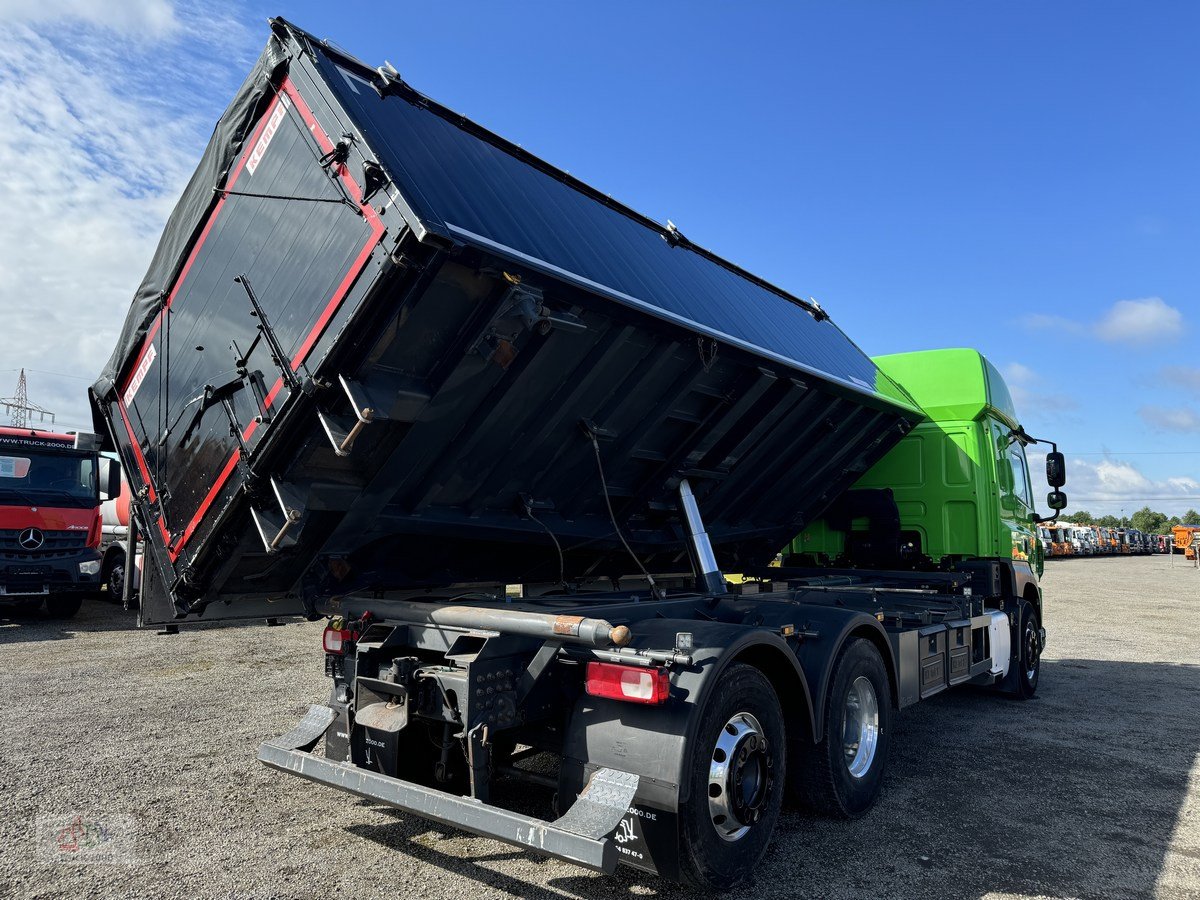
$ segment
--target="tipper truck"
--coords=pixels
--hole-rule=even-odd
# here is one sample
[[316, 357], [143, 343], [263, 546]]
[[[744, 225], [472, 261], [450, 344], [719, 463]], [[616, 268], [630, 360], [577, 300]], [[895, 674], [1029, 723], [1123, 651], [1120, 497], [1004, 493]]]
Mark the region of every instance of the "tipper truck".
[[[896, 713], [949, 687], [972, 683], [1027, 698], [1037, 689], [1045, 631], [1024, 432], [998, 372], [973, 350], [868, 359], [817, 304], [787, 294], [413, 90], [390, 65], [372, 67], [278, 18], [263, 55], [222, 118], [165, 232], [109, 364], [91, 390], [95, 414], [129, 471], [131, 548], [142, 547], [140, 623], [153, 626], [299, 615], [328, 620], [318, 649], [331, 689], [290, 732], [258, 748], [265, 765], [439, 822], [607, 872], [622, 864], [705, 887], [726, 888], [746, 879], [766, 849], [786, 793], [830, 816], [862, 816], [879, 794]], [[1063, 508], [1064, 463], [1056, 448], [1046, 455], [1051, 508]], [[819, 535], [822, 551], [778, 565], [778, 552], [801, 534]], [[542, 803], [539, 812], [506, 806], [511, 782]]]

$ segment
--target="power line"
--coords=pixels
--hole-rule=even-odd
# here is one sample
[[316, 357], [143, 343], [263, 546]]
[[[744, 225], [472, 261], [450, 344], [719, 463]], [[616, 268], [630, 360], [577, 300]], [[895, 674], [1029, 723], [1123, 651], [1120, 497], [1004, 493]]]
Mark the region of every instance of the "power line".
[[[28, 368], [24, 370], [33, 373], [90, 382], [95, 379], [89, 377], [57, 372]], [[21, 370], [14, 368], [0, 370], [6, 372], [16, 372]]]

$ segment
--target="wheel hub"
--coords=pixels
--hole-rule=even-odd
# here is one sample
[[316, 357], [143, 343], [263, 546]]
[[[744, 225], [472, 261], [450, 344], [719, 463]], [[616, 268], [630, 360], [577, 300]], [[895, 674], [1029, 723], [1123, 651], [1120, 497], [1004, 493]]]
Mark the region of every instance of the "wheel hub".
[[728, 841], [740, 840], [761, 818], [770, 799], [773, 782], [773, 764], [769, 744], [757, 719], [750, 713], [743, 712], [732, 716], [718, 734], [710, 761], [708, 792], [710, 817], [719, 836]]
[[850, 776], [861, 779], [871, 768], [877, 751], [880, 729], [879, 702], [873, 684], [866, 676], [859, 676], [854, 680], [846, 694], [843, 722], [843, 745], [844, 757]]
[[1040, 658], [1040, 641], [1037, 629], [1029, 622], [1026, 626], [1024, 638], [1025, 650], [1024, 656], [1025, 666], [1025, 676], [1028, 681], [1032, 681], [1036, 675]]

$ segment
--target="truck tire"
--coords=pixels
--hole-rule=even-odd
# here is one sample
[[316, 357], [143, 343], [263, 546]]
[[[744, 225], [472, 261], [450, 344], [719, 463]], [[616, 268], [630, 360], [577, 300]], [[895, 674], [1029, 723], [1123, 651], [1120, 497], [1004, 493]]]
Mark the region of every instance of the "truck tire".
[[125, 568], [125, 553], [119, 550], [114, 550], [105, 560], [100, 583], [106, 588], [109, 601], [121, 603], [123, 599]]
[[720, 677], [720, 684], [702, 711], [691, 753], [688, 799], [681, 811], [681, 879], [702, 891], [729, 889], [748, 877], [766, 851], [781, 808], [786, 774], [786, 731], [781, 707], [774, 687], [762, 672], [750, 665], [733, 664]]
[[863, 815], [874, 805], [881, 791], [890, 736], [891, 696], [889, 677], [884, 661], [875, 645], [867, 638], [855, 638], [843, 647], [835, 663], [824, 705], [824, 736], [819, 743], [804, 743], [797, 755], [799, 768], [794, 777], [795, 792], [804, 806], [832, 817], [850, 819]]
[[63, 594], [47, 596], [45, 603], [48, 615], [52, 618], [70, 618], [77, 614], [82, 605], [83, 596], [80, 592], [73, 594]]
[[1040, 620], [1034, 605], [1026, 601], [1020, 605], [1020, 624], [1017, 639], [1018, 656], [1017, 663], [1017, 683], [1016, 698], [1023, 700], [1031, 699], [1036, 693], [1040, 678], [1041, 654]]

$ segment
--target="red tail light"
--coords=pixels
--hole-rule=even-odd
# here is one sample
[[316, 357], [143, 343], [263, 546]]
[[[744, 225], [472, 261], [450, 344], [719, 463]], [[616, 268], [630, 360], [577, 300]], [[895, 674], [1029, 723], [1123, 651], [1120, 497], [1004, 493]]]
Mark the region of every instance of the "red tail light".
[[670, 686], [669, 673], [665, 668], [590, 662], [586, 671], [586, 691], [589, 695], [643, 704], [660, 705], [668, 699]]
[[323, 634], [323, 647], [325, 652], [340, 655], [346, 652], [349, 644], [357, 638], [357, 634], [349, 629], [341, 628], [325, 627]]

